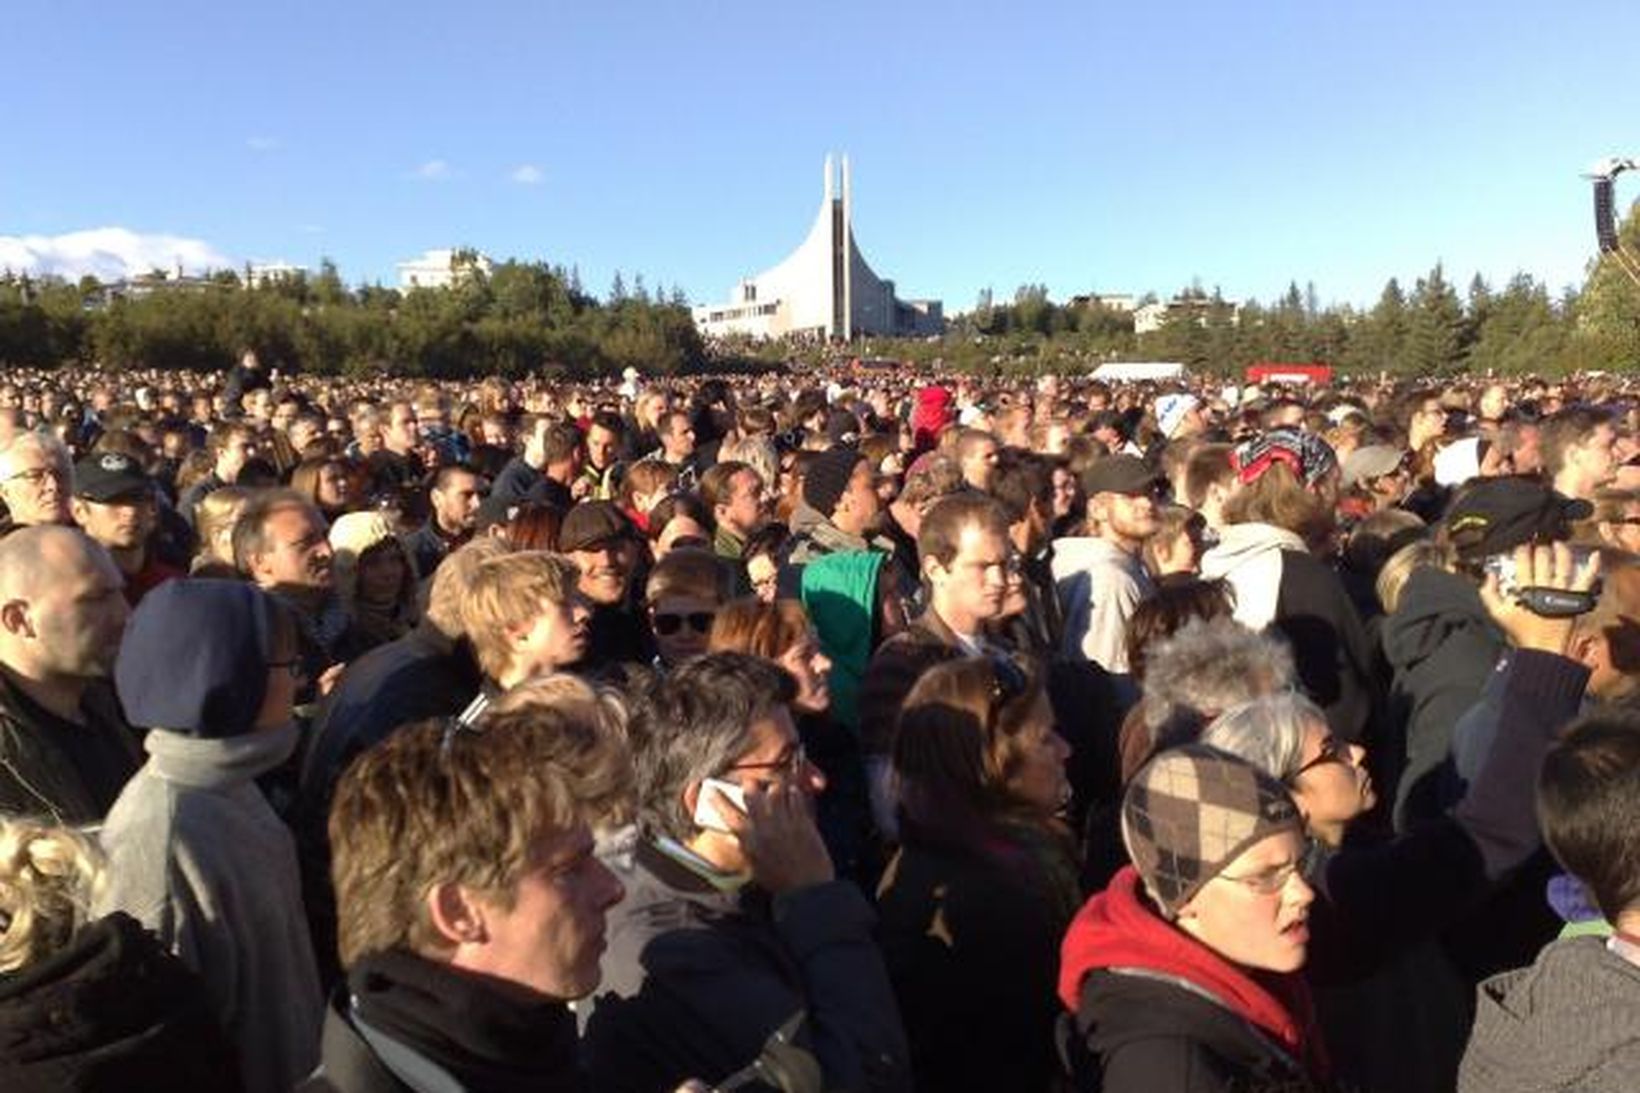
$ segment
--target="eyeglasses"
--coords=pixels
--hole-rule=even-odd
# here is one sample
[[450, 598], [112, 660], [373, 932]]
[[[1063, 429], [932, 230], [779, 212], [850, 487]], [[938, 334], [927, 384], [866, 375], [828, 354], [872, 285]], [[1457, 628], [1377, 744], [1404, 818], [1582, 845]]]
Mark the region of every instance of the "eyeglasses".
[[16, 473], [4, 479], [5, 482], [21, 481], [33, 488], [37, 489], [49, 479], [60, 485], [68, 480], [68, 474], [59, 468], [51, 467], [40, 467]]
[[686, 620], [692, 630], [698, 634], [707, 634], [715, 617], [713, 612], [692, 612], [687, 614], [665, 613], [656, 613], [653, 620], [655, 632], [659, 635], [669, 637], [679, 632]]
[[1245, 876], [1226, 873], [1218, 873], [1215, 878], [1238, 883], [1258, 894], [1269, 895], [1281, 892], [1292, 878], [1299, 873], [1301, 864], [1297, 859], [1284, 865]]
[[1336, 763], [1346, 766], [1354, 766], [1353, 757], [1348, 743], [1333, 735], [1329, 734], [1322, 743], [1320, 751], [1315, 758], [1301, 765], [1287, 780], [1290, 784], [1307, 771], [1331, 763]]
[[776, 760], [760, 763], [739, 763], [729, 766], [728, 771], [745, 771], [766, 770], [780, 773], [790, 776], [795, 776], [801, 772], [808, 762], [804, 744], [798, 743]]

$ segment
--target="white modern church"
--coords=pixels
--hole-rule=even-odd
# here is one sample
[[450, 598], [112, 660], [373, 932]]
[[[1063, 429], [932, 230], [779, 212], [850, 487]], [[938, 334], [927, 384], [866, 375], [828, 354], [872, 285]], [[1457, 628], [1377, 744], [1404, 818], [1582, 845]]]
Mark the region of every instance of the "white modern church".
[[830, 155], [825, 160], [823, 202], [806, 240], [779, 265], [735, 285], [730, 303], [693, 307], [695, 326], [707, 337], [733, 335], [774, 338], [792, 335], [850, 340], [861, 335], [894, 336], [924, 336], [943, 332], [943, 307], [938, 300], [898, 300], [893, 281], [879, 278], [860, 254], [852, 234], [850, 169], [846, 155], [841, 158], [840, 175]]

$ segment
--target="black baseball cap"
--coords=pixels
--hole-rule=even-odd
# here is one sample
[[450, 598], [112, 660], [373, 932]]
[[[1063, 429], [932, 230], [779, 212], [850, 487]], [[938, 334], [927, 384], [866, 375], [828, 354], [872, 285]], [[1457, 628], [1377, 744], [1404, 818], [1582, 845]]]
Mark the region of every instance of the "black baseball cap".
[[1476, 558], [1505, 553], [1525, 543], [1564, 541], [1571, 535], [1570, 523], [1591, 517], [1594, 507], [1587, 501], [1565, 497], [1539, 480], [1518, 475], [1480, 479], [1455, 498], [1444, 520], [1448, 540], [1462, 557]]
[[151, 479], [130, 457], [118, 452], [95, 452], [81, 459], [74, 467], [74, 496], [98, 503], [151, 496]]

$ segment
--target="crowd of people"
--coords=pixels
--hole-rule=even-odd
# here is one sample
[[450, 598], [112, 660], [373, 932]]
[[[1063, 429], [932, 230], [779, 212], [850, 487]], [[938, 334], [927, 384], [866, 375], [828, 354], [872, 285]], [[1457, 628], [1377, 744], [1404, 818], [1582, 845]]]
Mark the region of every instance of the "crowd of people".
[[1246, 1091], [1627, 1090], [1640, 1070], [1640, 397], [1624, 378], [1343, 384], [1321, 390], [938, 375], [914, 370], [584, 382], [280, 376], [250, 353], [227, 375], [11, 371], [0, 388], [0, 1086], [7, 1090], [486, 1091], [925, 1090]]

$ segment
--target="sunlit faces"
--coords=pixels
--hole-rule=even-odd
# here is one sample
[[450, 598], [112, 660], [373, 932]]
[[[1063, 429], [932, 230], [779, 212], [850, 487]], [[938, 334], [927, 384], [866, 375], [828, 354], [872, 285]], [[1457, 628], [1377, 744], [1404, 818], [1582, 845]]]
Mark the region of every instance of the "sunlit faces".
[[617, 433], [598, 424], [593, 424], [588, 431], [586, 437], [586, 445], [588, 461], [591, 466], [601, 471], [613, 465], [618, 451], [620, 438]]
[[474, 527], [481, 500], [480, 491], [480, 480], [477, 475], [459, 470], [446, 471], [443, 488], [430, 490], [429, 497], [438, 526], [451, 534], [471, 531]]
[[316, 481], [316, 499], [321, 508], [332, 513], [340, 512], [346, 509], [351, 497], [352, 485], [345, 466], [339, 462], [329, 462], [320, 468]]
[[1377, 800], [1370, 774], [1364, 765], [1365, 749], [1337, 738], [1325, 722], [1313, 720], [1306, 725], [1299, 769], [1286, 782], [1311, 834], [1325, 844], [1335, 846], [1341, 843], [1345, 829], [1349, 823], [1373, 807]]
[[328, 588], [332, 581], [333, 552], [327, 537], [327, 527], [322, 517], [308, 506], [292, 504], [277, 508], [268, 515], [265, 525], [266, 550], [251, 557], [251, 573], [258, 584], [264, 587], [304, 588], [314, 589]]
[[133, 550], [143, 546], [154, 528], [157, 517], [156, 505], [152, 492], [146, 490], [100, 502], [78, 497], [71, 502], [74, 519], [89, 536], [111, 550]]
[[[757, 720], [750, 728], [751, 745], [719, 778], [745, 788], [755, 785], [796, 785], [811, 799], [825, 789], [826, 778], [806, 756], [790, 710], [782, 705]], [[695, 845], [720, 870], [731, 873], [746, 872], [747, 862], [734, 835], [708, 830], [700, 832]], [[698, 783], [686, 788], [684, 806], [692, 815], [701, 789]]]
[[49, 576], [21, 602], [4, 604], [6, 630], [29, 638], [25, 653], [35, 673], [78, 679], [106, 678], [112, 670], [129, 612], [123, 593], [124, 579], [105, 550], [76, 533], [75, 542], [51, 548], [62, 553], [53, 558]]
[[978, 523], [970, 523], [962, 528], [958, 538], [958, 550], [947, 567], [934, 557], [924, 559], [924, 572], [932, 587], [933, 602], [941, 619], [963, 633], [977, 633], [981, 623], [1000, 616], [1004, 610], [1010, 570], [1017, 567], [1018, 561], [1012, 546], [1004, 537], [986, 529]]
[[1177, 927], [1227, 959], [1244, 967], [1279, 972], [1293, 972], [1304, 965], [1309, 937], [1307, 920], [1314, 893], [1302, 875], [1303, 839], [1297, 831], [1286, 831], [1267, 837], [1246, 850], [1200, 888], [1178, 912]]
[[583, 595], [595, 605], [618, 605], [624, 600], [632, 567], [632, 544], [623, 537], [592, 544], [585, 549], [570, 552], [568, 556], [575, 562], [581, 572], [579, 587]]
[[0, 479], [0, 493], [14, 522], [21, 525], [66, 524], [70, 522], [70, 493], [71, 469], [38, 446], [19, 443], [8, 455], [4, 479]]
[[730, 480], [726, 498], [718, 507], [716, 515], [719, 525], [726, 528], [739, 539], [744, 539], [762, 523], [764, 507], [764, 492], [761, 477], [753, 470], [747, 469], [735, 473]]
[[649, 618], [658, 653], [663, 664], [671, 666], [704, 654], [707, 650], [707, 638], [714, 617], [720, 605], [716, 600], [690, 596], [668, 596], [660, 599], [649, 608]]
[[1097, 522], [1103, 526], [1106, 535], [1136, 546], [1155, 532], [1157, 527], [1155, 498], [1149, 493], [1124, 494], [1105, 492], [1097, 495], [1090, 501], [1091, 511]]
[[365, 604], [392, 605], [399, 601], [410, 575], [409, 565], [402, 548], [395, 539], [372, 546], [358, 560], [356, 574], [356, 598]]
[[778, 596], [778, 563], [770, 553], [759, 553], [748, 559], [746, 563], [748, 577], [752, 588], [759, 601], [771, 604]]
[[588, 621], [590, 616], [590, 608], [583, 596], [575, 595], [562, 604], [543, 599], [530, 623], [508, 633], [512, 655], [508, 685], [576, 663], [584, 657], [589, 639]]
[[1013, 744], [1020, 761], [1009, 780], [1009, 787], [1016, 796], [1047, 812], [1056, 811], [1068, 801], [1070, 792], [1065, 766], [1072, 752], [1070, 745], [1055, 729], [1054, 715], [1047, 694], [1042, 693]]
[[804, 713], [820, 713], [828, 709], [830, 704], [828, 675], [833, 661], [823, 652], [817, 637], [811, 629], [794, 645], [779, 656], [776, 662], [794, 677], [799, 691], [793, 703], [794, 708]]
[[453, 963], [466, 969], [502, 979], [554, 1000], [569, 1001], [589, 995], [601, 981], [600, 960], [606, 946], [606, 912], [626, 895], [619, 879], [596, 857], [594, 838], [584, 823], [567, 832], [542, 835], [530, 867], [520, 876], [509, 907], [500, 901], [472, 894], [482, 920], [471, 939], [459, 942]]

